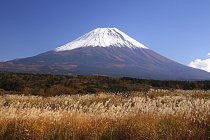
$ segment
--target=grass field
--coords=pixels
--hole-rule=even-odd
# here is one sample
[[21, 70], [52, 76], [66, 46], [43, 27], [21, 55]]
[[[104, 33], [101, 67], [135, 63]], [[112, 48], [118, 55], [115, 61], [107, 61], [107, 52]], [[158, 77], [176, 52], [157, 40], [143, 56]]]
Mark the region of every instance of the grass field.
[[80, 95], [62, 96], [50, 97], [14, 95], [5, 94], [1, 90], [0, 103], [0, 139], [4, 140], [11, 139], [26, 139], [30, 140], [57, 139], [63, 140], [68, 139], [77, 140], [92, 140], [105, 139], [103, 140], [131, 139], [154, 140], [183, 140], [199, 140], [210, 139], [210, 91], [202, 91], [196, 90], [192, 91], [174, 90], [176, 91], [160, 90], [155, 91], [150, 91], [146, 94], [139, 92], [134, 92], [127, 95], [104, 93], [85, 95]]

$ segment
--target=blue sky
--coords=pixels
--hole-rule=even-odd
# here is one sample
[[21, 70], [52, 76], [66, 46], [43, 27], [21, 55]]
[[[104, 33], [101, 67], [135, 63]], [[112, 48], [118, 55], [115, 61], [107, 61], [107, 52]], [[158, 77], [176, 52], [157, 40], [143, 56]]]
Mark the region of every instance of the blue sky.
[[151, 49], [169, 58], [186, 65], [197, 58], [204, 59], [208, 58], [208, 54], [210, 51], [210, 0], [125, 0], [42, 0], [0, 0], [0, 61], [3, 61], [31, 56], [53, 49], [75, 39], [80, 36], [98, 27], [116, 27], [145, 45]]

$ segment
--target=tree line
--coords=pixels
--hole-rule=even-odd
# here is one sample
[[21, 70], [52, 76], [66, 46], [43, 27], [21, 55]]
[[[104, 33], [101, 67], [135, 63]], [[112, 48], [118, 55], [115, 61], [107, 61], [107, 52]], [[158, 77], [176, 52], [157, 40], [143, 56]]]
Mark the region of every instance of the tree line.
[[126, 77], [118, 78], [102, 76], [79, 76], [81, 75], [75, 76], [60, 75], [42, 74], [26, 74], [20, 73], [0, 72], [0, 89], [6, 91], [14, 91], [23, 94], [27, 94], [47, 96], [52, 96], [64, 94], [92, 94], [100, 92], [108, 92], [115, 93], [122, 92], [120, 93], [135, 91], [143, 91], [147, 90], [151, 88], [158, 89], [167, 89], [172, 90], [176, 89], [189, 90], [210, 90], [210, 81], [167, 81], [157, 80], [141, 79]]

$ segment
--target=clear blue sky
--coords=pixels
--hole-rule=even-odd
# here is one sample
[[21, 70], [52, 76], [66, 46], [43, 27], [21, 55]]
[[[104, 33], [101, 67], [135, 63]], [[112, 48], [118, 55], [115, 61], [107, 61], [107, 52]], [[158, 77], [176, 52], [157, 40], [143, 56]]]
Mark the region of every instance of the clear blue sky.
[[118, 28], [129, 35], [153, 50], [169, 58], [184, 64], [189, 64], [189, 62], [197, 58], [205, 59], [210, 51], [210, 0], [0, 0], [0, 61], [3, 61], [31, 56], [53, 49], [70, 41], [97, 27], [114, 27]]

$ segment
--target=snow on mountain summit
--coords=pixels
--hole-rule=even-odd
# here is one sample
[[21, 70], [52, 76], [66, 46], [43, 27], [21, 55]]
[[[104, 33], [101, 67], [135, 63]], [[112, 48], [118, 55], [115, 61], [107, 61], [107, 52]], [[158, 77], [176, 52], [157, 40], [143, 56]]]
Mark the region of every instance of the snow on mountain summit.
[[55, 49], [55, 51], [65, 51], [83, 47], [114, 47], [124, 47], [135, 48], [139, 48], [148, 49], [148, 48], [134, 39], [130, 37], [118, 29], [116, 28], [97, 28], [89, 32], [75, 40], [66, 44]]

